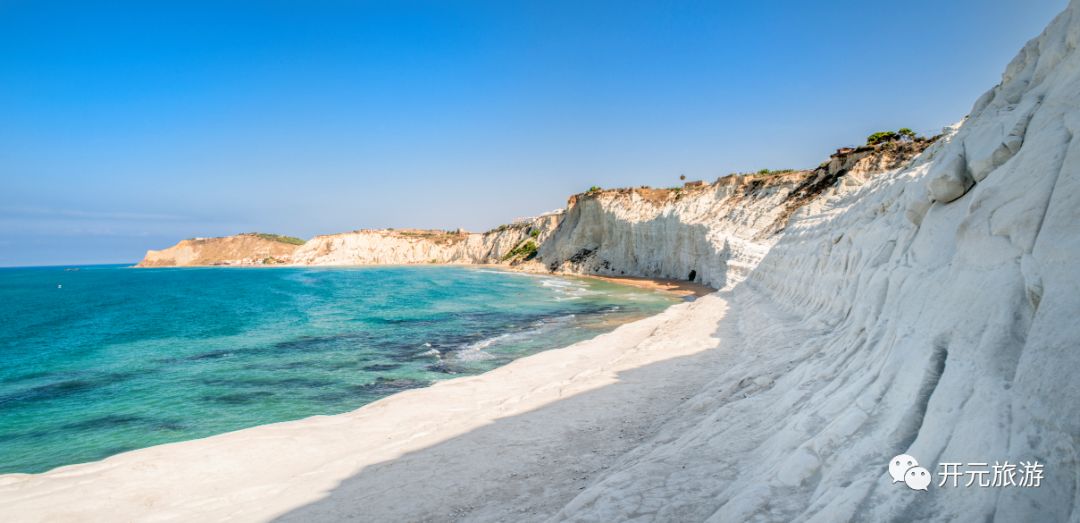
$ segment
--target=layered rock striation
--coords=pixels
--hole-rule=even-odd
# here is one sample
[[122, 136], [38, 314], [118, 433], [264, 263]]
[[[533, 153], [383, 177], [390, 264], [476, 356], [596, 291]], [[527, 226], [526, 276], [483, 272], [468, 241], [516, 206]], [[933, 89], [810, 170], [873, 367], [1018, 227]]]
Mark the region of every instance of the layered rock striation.
[[[743, 281], [728, 294], [731, 312], [718, 329], [721, 344], [743, 352], [718, 371], [718, 378], [671, 417], [659, 433], [565, 507], [556, 520], [809, 521], [1076, 521], [1080, 515], [1080, 383], [1077, 379], [1080, 301], [1080, 148], [1080, 1], [1075, 0], [1040, 36], [1027, 44], [1006, 70], [1000, 83], [979, 99], [965, 121], [906, 168], [851, 186], [842, 183], [794, 213], [777, 239]], [[890, 478], [885, 464], [899, 453], [914, 456], [934, 477], [929, 492], [915, 492]], [[969, 472], [996, 467], [1015, 472], [995, 487], [969, 486]], [[941, 464], [958, 463], [964, 477], [954, 486]], [[1025, 471], [1038, 465], [1038, 480]], [[692, 239], [706, 248], [709, 237]]]

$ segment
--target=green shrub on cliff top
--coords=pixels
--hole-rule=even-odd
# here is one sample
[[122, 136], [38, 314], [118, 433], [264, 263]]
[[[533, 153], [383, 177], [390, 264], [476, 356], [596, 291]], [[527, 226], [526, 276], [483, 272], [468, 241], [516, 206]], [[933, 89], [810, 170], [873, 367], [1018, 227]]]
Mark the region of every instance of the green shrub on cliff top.
[[305, 240], [299, 238], [288, 236], [265, 233], [245, 233], [245, 234], [258, 237], [262, 239], [295, 245], [301, 245], [305, 243]]

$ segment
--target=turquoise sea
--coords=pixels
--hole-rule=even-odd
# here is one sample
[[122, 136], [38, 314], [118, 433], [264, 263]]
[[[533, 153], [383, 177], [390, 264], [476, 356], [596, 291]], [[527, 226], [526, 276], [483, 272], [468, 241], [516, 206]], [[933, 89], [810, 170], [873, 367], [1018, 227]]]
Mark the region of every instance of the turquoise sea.
[[617, 325], [655, 313], [678, 301], [669, 295], [592, 280], [550, 277], [466, 267], [236, 268], [137, 269], [119, 266], [0, 268], [0, 472], [41, 472], [58, 466], [100, 459], [126, 450], [207, 436], [261, 424], [349, 411], [401, 390], [429, 385], [434, 381], [483, 372], [528, 354], [559, 347], [614, 329]]

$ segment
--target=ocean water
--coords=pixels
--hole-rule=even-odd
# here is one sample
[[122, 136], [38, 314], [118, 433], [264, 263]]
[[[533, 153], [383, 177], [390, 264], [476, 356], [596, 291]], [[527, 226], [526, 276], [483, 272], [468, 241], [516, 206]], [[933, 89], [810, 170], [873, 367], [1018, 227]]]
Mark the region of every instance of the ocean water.
[[662, 310], [678, 300], [668, 295], [592, 280], [560, 278], [464, 267], [234, 268], [137, 269], [115, 266], [96, 266], [70, 270], [55, 268], [0, 268], [0, 472], [41, 472], [58, 466], [100, 459], [126, 450], [207, 436], [266, 423], [346, 412], [396, 392], [463, 375], [481, 373], [528, 354], [568, 345]]

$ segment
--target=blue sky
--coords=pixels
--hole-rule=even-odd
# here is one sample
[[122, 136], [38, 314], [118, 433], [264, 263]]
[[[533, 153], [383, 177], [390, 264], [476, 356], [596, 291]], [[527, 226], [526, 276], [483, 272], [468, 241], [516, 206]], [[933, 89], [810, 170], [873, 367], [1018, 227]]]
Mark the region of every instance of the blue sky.
[[378, 227], [489, 228], [512, 219], [562, 207], [568, 195], [593, 186], [676, 185], [680, 174], [708, 181], [731, 171], [815, 166], [835, 147], [861, 142], [870, 131], [906, 127], [930, 134], [964, 116], [977, 96], [996, 83], [1006, 63], [1066, 5], [1066, 0], [755, 2], [181, 2], [61, 2], [0, 0], [0, 265], [136, 262], [148, 248], [163, 248], [183, 238], [260, 231], [302, 236]]

